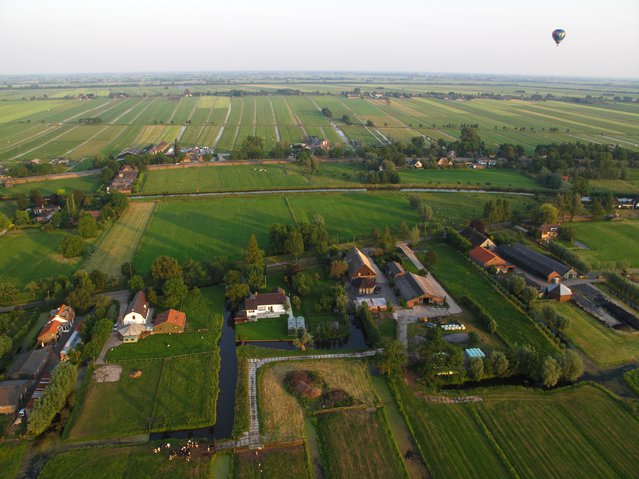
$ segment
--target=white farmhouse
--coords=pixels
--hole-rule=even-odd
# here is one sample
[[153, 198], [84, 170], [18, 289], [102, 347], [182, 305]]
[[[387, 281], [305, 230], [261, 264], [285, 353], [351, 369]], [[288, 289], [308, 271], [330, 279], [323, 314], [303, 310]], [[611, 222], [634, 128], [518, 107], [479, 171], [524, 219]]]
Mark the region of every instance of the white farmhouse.
[[124, 326], [134, 324], [142, 324], [146, 325], [149, 314], [149, 309], [145, 294], [143, 291], [138, 291], [130, 303], [122, 320], [122, 325]]
[[261, 318], [279, 317], [281, 315], [287, 313], [287, 300], [285, 292], [282, 288], [277, 288], [277, 290], [271, 293], [260, 294], [254, 293], [245, 300], [243, 307], [237, 313], [235, 317], [235, 322], [240, 323], [250, 321], [256, 321]]

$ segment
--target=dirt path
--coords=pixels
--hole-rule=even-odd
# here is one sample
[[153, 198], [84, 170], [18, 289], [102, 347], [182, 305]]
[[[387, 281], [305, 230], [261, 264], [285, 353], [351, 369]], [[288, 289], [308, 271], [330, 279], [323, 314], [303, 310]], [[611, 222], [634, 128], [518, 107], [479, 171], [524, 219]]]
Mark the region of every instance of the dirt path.
[[281, 140], [279, 128], [279, 126], [277, 122], [277, 119], [275, 114], [271, 96], [269, 95], [268, 97], [272, 115], [273, 119], [276, 138], [276, 141], [279, 143]]

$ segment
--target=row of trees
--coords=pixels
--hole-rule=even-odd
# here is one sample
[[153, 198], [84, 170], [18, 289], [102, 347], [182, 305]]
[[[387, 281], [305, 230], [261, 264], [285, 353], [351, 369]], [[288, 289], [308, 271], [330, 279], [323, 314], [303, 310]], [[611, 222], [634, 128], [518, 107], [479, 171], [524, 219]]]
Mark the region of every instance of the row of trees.
[[609, 287], [618, 294], [623, 297], [628, 301], [637, 305], [639, 305], [639, 287], [629, 281], [620, 274], [613, 272], [607, 272], [605, 275], [606, 281]]
[[42, 396], [35, 404], [29, 419], [28, 428], [29, 434], [36, 436], [42, 433], [51, 423], [56, 415], [64, 406], [76, 383], [77, 377], [77, 370], [75, 365], [68, 361], [58, 364], [53, 370], [50, 381]]
[[589, 273], [591, 269], [591, 265], [572, 250], [565, 247], [559, 243], [554, 241], [552, 241], [547, 244], [548, 251], [559, 260], [564, 262], [572, 266], [581, 273]]

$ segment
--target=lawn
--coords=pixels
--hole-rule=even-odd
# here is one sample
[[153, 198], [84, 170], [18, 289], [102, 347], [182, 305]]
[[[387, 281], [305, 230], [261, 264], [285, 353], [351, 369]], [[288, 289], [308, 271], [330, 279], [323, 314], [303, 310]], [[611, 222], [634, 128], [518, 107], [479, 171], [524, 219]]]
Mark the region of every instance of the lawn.
[[260, 319], [256, 322], [239, 323], [235, 325], [236, 333], [236, 339], [242, 341], [255, 340], [253, 341], [276, 340], [287, 340], [291, 339], [288, 334], [288, 315], [282, 315], [277, 318], [266, 318]]
[[39, 229], [26, 229], [22, 230], [12, 230], [0, 238], [0, 264], [0, 280], [10, 282], [23, 289], [29, 282], [40, 278], [70, 275], [76, 270], [79, 263], [79, 258], [66, 259], [58, 252], [60, 243], [67, 234], [59, 231], [45, 232]]
[[77, 449], [60, 453], [48, 461], [38, 477], [42, 479], [60, 479], [72, 477], [78, 479], [111, 479], [115, 478], [130, 479], [173, 479], [177, 478], [208, 479], [211, 459], [208, 455], [194, 457], [189, 463], [182, 459], [170, 461], [167, 459], [168, 453], [163, 450], [161, 454], [153, 454], [151, 450], [154, 446], [149, 444], [141, 446], [114, 446]]
[[350, 478], [378, 478], [382, 479], [401, 478], [407, 478], [408, 475], [381, 410], [376, 412], [354, 411], [339, 413], [322, 414], [318, 416], [317, 430], [323, 467], [329, 477]]
[[0, 187], [0, 195], [15, 195], [19, 193], [24, 193], [28, 194], [31, 190], [36, 189], [40, 191], [42, 195], [47, 196], [55, 194], [61, 190], [67, 193], [70, 193], [76, 190], [80, 190], [89, 193], [94, 193], [98, 191], [102, 183], [99, 175], [92, 175], [73, 178], [56, 179], [25, 183], [21, 183], [9, 188]]
[[286, 390], [284, 379], [288, 372], [299, 370], [311, 371], [317, 374], [326, 385], [327, 390], [339, 389], [348, 393], [357, 403], [372, 406], [378, 405], [378, 401], [372, 388], [368, 374], [368, 363], [364, 361], [343, 359], [339, 360], [325, 359], [316, 361], [282, 362], [260, 368], [258, 397], [261, 428], [262, 434], [266, 434], [270, 440], [278, 441], [298, 439], [304, 437], [304, 409], [297, 399]]
[[573, 225], [576, 235], [576, 239], [588, 246], [591, 250], [578, 249], [574, 250], [582, 257], [590, 262], [595, 269], [604, 268], [609, 265], [614, 265], [615, 261], [624, 260], [628, 261], [631, 268], [639, 268], [639, 260], [639, 220], [625, 220], [621, 221], [577, 223]]
[[624, 373], [624, 377], [626, 382], [635, 393], [639, 396], [639, 369], [635, 369]]
[[572, 342], [597, 364], [606, 367], [618, 365], [639, 359], [639, 335], [620, 332], [614, 330], [603, 324], [590, 315], [571, 303], [556, 304], [557, 311], [570, 319], [570, 326], [565, 334], [568, 338]]
[[26, 451], [29, 445], [27, 441], [17, 442], [18, 443], [7, 442], [0, 445], [0, 471], [2, 471], [2, 475], [7, 479], [12, 479], [16, 477], [20, 469]]
[[543, 354], [556, 352], [555, 347], [534, 323], [520, 310], [514, 306], [492, 286], [492, 284], [459, 253], [446, 244], [435, 244], [431, 246], [437, 253], [439, 258], [432, 272], [454, 299], [465, 295], [479, 303], [493, 316], [497, 323], [497, 333], [510, 346], [530, 344]]
[[[187, 356], [153, 360], [121, 361], [122, 375], [118, 381], [98, 383], [93, 376], [89, 380], [88, 389], [77, 418], [69, 434], [69, 440], [104, 439], [118, 437], [134, 436], [148, 432], [210, 426], [215, 423], [215, 399], [217, 399], [219, 358], [216, 353], [201, 353]], [[127, 373], [132, 369], [143, 371], [142, 375], [134, 380]]]
[[483, 397], [483, 403], [445, 404], [428, 402], [419, 394], [399, 382], [395, 385], [400, 396], [405, 417], [410, 424], [433, 477], [510, 477], [517, 475], [523, 478], [554, 477], [629, 477], [635, 474], [633, 459], [639, 450], [637, 444], [639, 433], [638, 420], [623, 403], [598, 388], [586, 385], [545, 393], [518, 388], [483, 389], [472, 393]]
[[100, 237], [96, 243], [93, 252], [83, 266], [85, 271], [99, 270], [111, 277], [119, 277], [121, 273], [120, 267], [123, 263], [132, 261], [136, 250], [153, 213], [156, 204], [152, 202], [132, 202], [118, 219]]
[[296, 478], [294, 479], [311, 478], [306, 457], [306, 451], [304, 446], [291, 447], [271, 450], [267, 449], [256, 451], [239, 452], [234, 455], [233, 476], [236, 479], [252, 479], [256, 478], [273, 479]]

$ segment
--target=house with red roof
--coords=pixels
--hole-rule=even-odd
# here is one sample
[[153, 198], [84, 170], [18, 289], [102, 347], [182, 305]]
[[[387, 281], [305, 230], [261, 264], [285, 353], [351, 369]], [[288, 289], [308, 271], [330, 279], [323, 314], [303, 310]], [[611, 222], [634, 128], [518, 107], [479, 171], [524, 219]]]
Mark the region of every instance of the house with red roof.
[[514, 266], [510, 264], [493, 252], [481, 246], [478, 246], [470, 250], [469, 255], [472, 260], [484, 268], [488, 268], [492, 266], [496, 268], [499, 273], [506, 273], [514, 268]]
[[153, 324], [153, 333], [158, 334], [183, 333], [184, 331], [186, 320], [186, 316], [184, 312], [179, 311], [172, 309], [166, 311], [157, 315]]
[[57, 340], [63, 332], [69, 332], [73, 326], [75, 318], [75, 313], [73, 308], [67, 305], [63, 304], [58, 308], [50, 312], [49, 318], [38, 335], [38, 343], [43, 347], [48, 344]]

